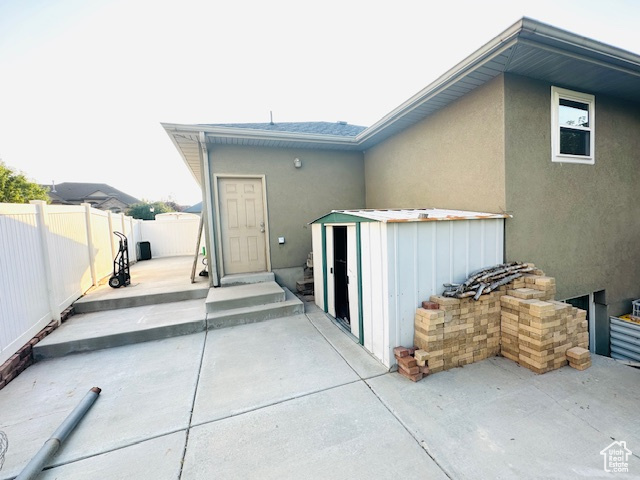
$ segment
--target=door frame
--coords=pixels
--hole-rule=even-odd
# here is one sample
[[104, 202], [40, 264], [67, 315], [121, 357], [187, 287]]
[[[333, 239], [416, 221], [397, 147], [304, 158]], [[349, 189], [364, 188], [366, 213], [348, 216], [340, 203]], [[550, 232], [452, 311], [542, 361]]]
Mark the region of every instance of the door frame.
[[214, 221], [217, 233], [216, 237], [217, 243], [216, 254], [220, 278], [225, 277], [223, 252], [222, 247], [222, 227], [220, 221], [219, 180], [232, 178], [255, 179], [261, 181], [263, 197], [263, 215], [265, 226], [265, 255], [267, 272], [271, 272], [270, 245], [269, 220], [268, 213], [266, 183], [266, 175], [234, 174], [216, 174], [213, 175], [214, 180], [213, 184], [214, 192], [215, 216]]
[[[335, 318], [335, 287], [334, 274], [328, 269], [333, 268], [334, 257], [333, 252], [333, 227], [347, 227], [347, 257], [349, 257], [350, 226], [355, 229], [355, 235], [352, 255], [354, 255], [356, 264], [352, 267], [355, 278], [354, 289], [349, 296], [349, 307], [351, 319], [351, 329], [349, 333], [357, 339], [359, 344], [364, 346], [364, 327], [363, 304], [362, 267], [361, 222], [344, 222], [342, 223], [326, 223], [321, 225], [322, 230], [323, 254], [322, 264], [323, 268], [324, 311]], [[356, 302], [352, 302], [351, 295], [355, 296]], [[350, 278], [349, 284], [351, 288], [352, 283]], [[358, 315], [353, 315], [354, 311]]]

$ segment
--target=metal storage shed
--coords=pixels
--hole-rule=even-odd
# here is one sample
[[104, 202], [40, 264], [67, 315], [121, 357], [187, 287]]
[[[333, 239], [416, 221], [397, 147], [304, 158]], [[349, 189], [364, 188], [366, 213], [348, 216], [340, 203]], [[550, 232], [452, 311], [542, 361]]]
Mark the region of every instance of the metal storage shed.
[[465, 280], [470, 272], [482, 267], [504, 263], [504, 219], [510, 215], [438, 209], [364, 210], [336, 210], [312, 222], [315, 302], [323, 310], [339, 320], [357, 338], [360, 343], [386, 366], [391, 367], [395, 362], [392, 350], [396, 345], [413, 345], [414, 315], [422, 301], [442, 292], [444, 283], [459, 283]]

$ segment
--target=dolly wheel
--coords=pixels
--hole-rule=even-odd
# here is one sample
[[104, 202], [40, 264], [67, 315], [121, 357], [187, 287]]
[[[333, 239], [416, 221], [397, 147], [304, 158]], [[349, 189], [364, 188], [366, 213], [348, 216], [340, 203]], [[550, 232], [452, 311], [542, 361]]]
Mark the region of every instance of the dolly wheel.
[[112, 276], [109, 280], [109, 285], [113, 288], [119, 288], [122, 284], [119, 276]]

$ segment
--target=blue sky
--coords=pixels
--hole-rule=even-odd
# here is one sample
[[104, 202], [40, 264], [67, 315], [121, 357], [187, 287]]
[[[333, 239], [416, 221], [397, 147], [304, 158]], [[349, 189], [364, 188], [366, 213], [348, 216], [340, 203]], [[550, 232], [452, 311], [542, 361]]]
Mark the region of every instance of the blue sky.
[[369, 126], [524, 15], [640, 54], [640, 1], [460, 1], [454, 2], [408, 1], [263, 1], [21, 0], [0, 0], [0, 159], [41, 183], [76, 181], [108, 183], [136, 197], [153, 200], [172, 199], [187, 205], [200, 200], [200, 191], [159, 122], [187, 123], [266, 122], [272, 109], [275, 121], [343, 121]]

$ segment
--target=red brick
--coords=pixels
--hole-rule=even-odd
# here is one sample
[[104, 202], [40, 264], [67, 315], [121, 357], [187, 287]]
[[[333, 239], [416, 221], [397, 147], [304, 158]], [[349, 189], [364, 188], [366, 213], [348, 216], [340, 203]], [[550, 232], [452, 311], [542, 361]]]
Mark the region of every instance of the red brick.
[[430, 373], [429, 368], [429, 367], [425, 365], [426, 366], [420, 367], [421, 373], [425, 376], [429, 374]]
[[7, 362], [10, 364], [11, 368], [12, 369], [16, 367], [20, 361], [20, 358], [18, 354], [14, 354], [9, 358]]
[[397, 359], [397, 363], [402, 366], [409, 368], [417, 366], [417, 360], [413, 357], [409, 356], [405, 356]]
[[29, 343], [25, 345], [16, 353], [21, 357], [19, 358], [23, 359], [31, 354], [32, 347]]
[[3, 380], [4, 381], [0, 381], [0, 390], [6, 386], [7, 382]]
[[439, 309], [439, 304], [435, 302], [427, 301], [423, 301], [422, 304], [422, 308], [429, 310], [435, 310]]
[[36, 345], [40, 340], [39, 341], [38, 337], [33, 337], [29, 342], [29, 343], [32, 347]]
[[1, 365], [0, 366], [0, 379], [6, 378], [8, 376], [9, 372], [13, 370], [14, 367], [11, 364], [11, 362], [7, 361]]
[[401, 369], [398, 369], [398, 373], [414, 382], [416, 382], [422, 379], [424, 374], [420, 373], [414, 374], [413, 375], [408, 373]]
[[398, 370], [402, 370], [406, 373], [410, 375], [414, 375], [415, 374], [420, 373], [420, 371], [421, 367], [418, 366], [408, 367], [398, 364]]
[[412, 353], [410, 349], [405, 347], [399, 346], [400, 347], [396, 347], [392, 350], [394, 351], [394, 355], [396, 358], [400, 358], [410, 356]]

